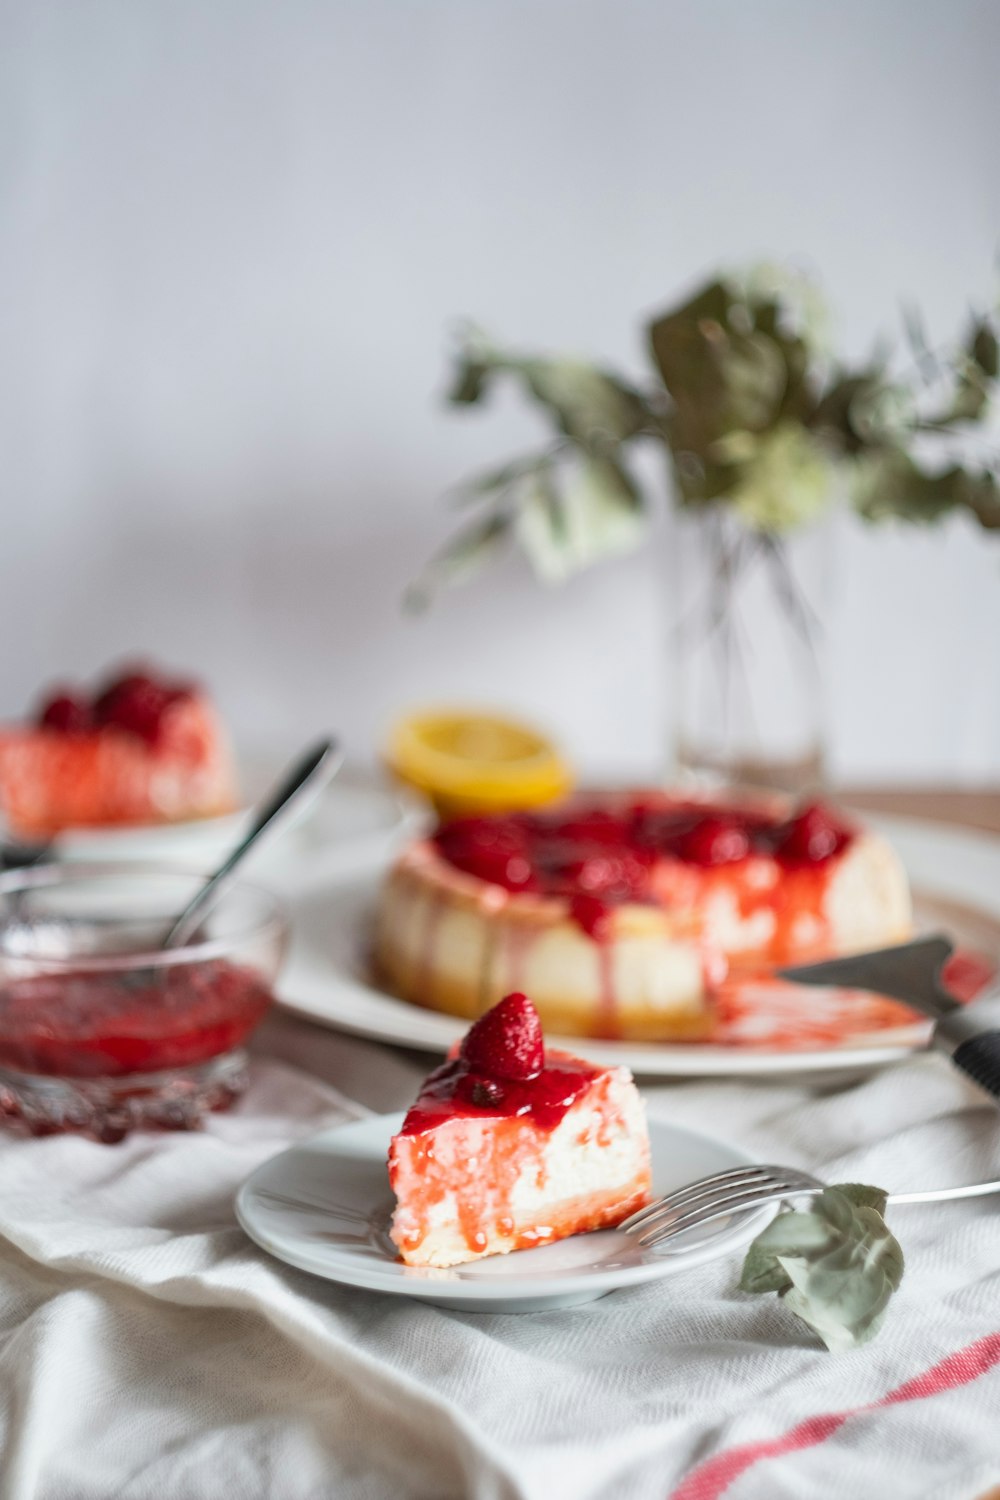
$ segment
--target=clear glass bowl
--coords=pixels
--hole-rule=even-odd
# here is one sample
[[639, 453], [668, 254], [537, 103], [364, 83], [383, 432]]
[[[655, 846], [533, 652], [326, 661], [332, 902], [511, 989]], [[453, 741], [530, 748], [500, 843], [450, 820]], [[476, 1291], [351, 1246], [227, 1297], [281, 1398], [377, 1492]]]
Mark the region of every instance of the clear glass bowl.
[[244, 1042], [273, 1001], [272, 987], [286, 949], [288, 926], [279, 904], [264, 892], [241, 883], [230, 888], [209, 913], [195, 942], [164, 952], [158, 941], [205, 877], [173, 868], [105, 863], [42, 866], [0, 874], [0, 1113], [33, 1135], [72, 1129], [114, 1142], [136, 1127], [195, 1128], [207, 1111], [227, 1107], [246, 1086]]

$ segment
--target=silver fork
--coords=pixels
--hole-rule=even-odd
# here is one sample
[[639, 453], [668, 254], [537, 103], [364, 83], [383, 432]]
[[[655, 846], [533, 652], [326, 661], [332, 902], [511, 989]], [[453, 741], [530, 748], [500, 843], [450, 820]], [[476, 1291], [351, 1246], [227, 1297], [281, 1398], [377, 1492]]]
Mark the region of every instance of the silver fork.
[[[820, 1194], [826, 1185], [814, 1176], [798, 1169], [772, 1165], [760, 1165], [728, 1170], [707, 1176], [668, 1194], [630, 1216], [618, 1227], [638, 1238], [639, 1245], [647, 1248], [660, 1245], [695, 1228], [717, 1219], [756, 1210], [766, 1204]], [[1000, 1192], [1000, 1180], [971, 1185], [889, 1195], [888, 1204], [895, 1205], [933, 1202], [982, 1196]]]

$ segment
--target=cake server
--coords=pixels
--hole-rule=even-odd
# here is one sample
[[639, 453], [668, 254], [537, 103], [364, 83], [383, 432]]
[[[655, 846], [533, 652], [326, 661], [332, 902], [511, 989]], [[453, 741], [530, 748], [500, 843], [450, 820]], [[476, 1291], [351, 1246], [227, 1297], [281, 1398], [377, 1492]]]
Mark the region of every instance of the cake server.
[[1000, 1029], [991, 1024], [983, 1009], [988, 1001], [1000, 998], [1000, 988], [995, 984], [969, 1003], [959, 1002], [944, 985], [941, 976], [944, 964], [953, 952], [953, 944], [945, 935], [938, 934], [885, 949], [776, 970], [779, 977], [809, 986], [842, 986], [882, 994], [899, 1000], [935, 1021], [931, 1043], [950, 1054], [953, 1062], [982, 1088], [1000, 1102]]

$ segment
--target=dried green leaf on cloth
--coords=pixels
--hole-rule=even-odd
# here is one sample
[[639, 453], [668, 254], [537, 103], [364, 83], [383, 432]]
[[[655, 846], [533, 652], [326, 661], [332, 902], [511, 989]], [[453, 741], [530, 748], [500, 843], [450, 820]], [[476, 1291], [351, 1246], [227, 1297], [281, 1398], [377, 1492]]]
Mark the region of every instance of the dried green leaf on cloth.
[[877, 1333], [892, 1294], [898, 1289], [904, 1269], [903, 1251], [883, 1220], [888, 1196], [882, 1190], [859, 1184], [843, 1184], [826, 1188], [807, 1207], [779, 1213], [752, 1243], [746, 1255], [739, 1289], [753, 1293], [777, 1292], [788, 1308], [813, 1329], [831, 1351], [844, 1350], [866, 1342]]

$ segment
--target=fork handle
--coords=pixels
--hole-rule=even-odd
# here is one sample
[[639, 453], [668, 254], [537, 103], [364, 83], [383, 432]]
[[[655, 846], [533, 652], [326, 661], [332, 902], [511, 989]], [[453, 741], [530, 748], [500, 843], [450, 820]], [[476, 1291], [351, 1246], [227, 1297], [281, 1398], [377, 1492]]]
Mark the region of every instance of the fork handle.
[[956, 1005], [938, 1018], [934, 1030], [932, 1040], [934, 1046], [950, 1054], [953, 1061], [964, 1073], [996, 1100], [1000, 1102], [1000, 1027], [996, 1026], [997, 1013], [992, 1001], [1000, 997], [1000, 992], [992, 992], [988, 995], [966, 1005]]
[[979, 1033], [961, 1042], [952, 1055], [953, 1062], [977, 1084], [993, 1096], [994, 1100], [1000, 1101], [1000, 1030], [991, 1030]]

